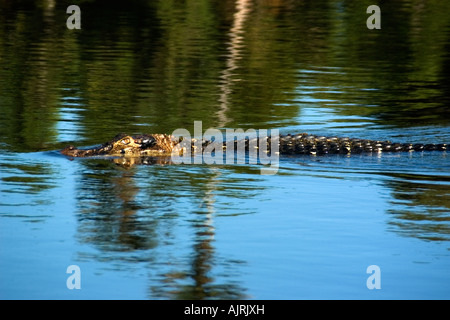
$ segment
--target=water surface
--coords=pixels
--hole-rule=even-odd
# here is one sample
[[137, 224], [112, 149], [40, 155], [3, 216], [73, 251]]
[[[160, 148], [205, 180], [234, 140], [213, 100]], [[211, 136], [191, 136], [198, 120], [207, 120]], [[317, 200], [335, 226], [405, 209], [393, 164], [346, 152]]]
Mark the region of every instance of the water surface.
[[[126, 2], [78, 1], [82, 12], [82, 30], [66, 29], [66, 2], [20, 0], [0, 3], [0, 298], [5, 299], [407, 299], [448, 299], [450, 295], [449, 257], [450, 225], [450, 165], [448, 153], [434, 152], [403, 154], [310, 156], [282, 157], [277, 175], [261, 176], [259, 165], [188, 165], [156, 164], [127, 167], [104, 159], [68, 159], [56, 152], [68, 144], [87, 146], [103, 143], [119, 133], [170, 133], [179, 127], [193, 131], [194, 121], [202, 121], [203, 128], [279, 129], [283, 133], [304, 132], [416, 143], [450, 142], [449, 83], [449, 4], [406, 1], [382, 4], [382, 30], [366, 29], [366, 3], [352, 4], [335, 1], [187, 1], [132, 1]], [[381, 290], [368, 290], [366, 268], [375, 264], [381, 269]], [[70, 264], [81, 268], [81, 290], [68, 290], [66, 283]]]

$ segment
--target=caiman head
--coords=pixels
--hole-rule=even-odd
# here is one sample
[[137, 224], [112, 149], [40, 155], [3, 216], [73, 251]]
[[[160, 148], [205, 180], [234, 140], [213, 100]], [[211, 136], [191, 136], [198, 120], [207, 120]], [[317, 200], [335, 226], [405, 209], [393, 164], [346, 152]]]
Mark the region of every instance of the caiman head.
[[146, 156], [170, 155], [174, 152], [178, 152], [180, 139], [171, 135], [161, 134], [142, 135], [132, 136], [124, 134], [119, 134], [110, 141], [98, 147], [87, 149], [79, 149], [73, 146], [68, 146], [61, 151], [62, 154], [72, 157], [106, 156], [127, 156], [131, 157]]

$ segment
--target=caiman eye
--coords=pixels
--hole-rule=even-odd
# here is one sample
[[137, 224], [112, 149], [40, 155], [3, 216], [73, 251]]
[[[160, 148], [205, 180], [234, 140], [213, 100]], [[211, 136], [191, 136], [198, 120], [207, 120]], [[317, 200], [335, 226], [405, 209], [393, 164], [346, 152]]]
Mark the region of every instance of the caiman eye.
[[128, 138], [126, 138], [121, 141], [123, 145], [124, 144], [126, 145], [130, 143], [130, 139]]

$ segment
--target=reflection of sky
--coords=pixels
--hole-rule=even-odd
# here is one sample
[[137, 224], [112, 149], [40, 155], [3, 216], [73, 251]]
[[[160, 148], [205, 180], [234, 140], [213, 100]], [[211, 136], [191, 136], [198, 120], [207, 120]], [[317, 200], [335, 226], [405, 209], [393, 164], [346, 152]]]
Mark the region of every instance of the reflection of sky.
[[81, 138], [80, 131], [80, 127], [78, 122], [81, 118], [80, 113], [85, 112], [86, 105], [83, 103], [81, 98], [71, 96], [61, 97], [59, 112], [59, 119], [56, 126], [57, 133], [57, 137], [59, 142], [66, 141], [75, 141]]
[[332, 109], [328, 108], [314, 107], [307, 107], [302, 107], [300, 116], [298, 120], [304, 130], [311, 132], [330, 132], [329, 128], [330, 129], [342, 129], [346, 131], [350, 131], [350, 130], [368, 126], [372, 124], [363, 117], [355, 116], [347, 116], [344, 118], [334, 113]]
[[[364, 78], [354, 86], [351, 82], [343, 82], [341, 78], [352, 78], [352, 71], [355, 77], [361, 76], [361, 70], [354, 70], [350, 67], [344, 68], [315, 67], [310, 69], [298, 69], [297, 74], [297, 86], [293, 92], [285, 92], [291, 96], [285, 102], [273, 104], [279, 108], [288, 107], [298, 108], [296, 120], [297, 125], [284, 125], [281, 129], [281, 134], [304, 132], [321, 135], [342, 137], [346, 136], [380, 140], [389, 140], [397, 142], [420, 143], [447, 143], [450, 139], [450, 130], [439, 126], [430, 126], [398, 127], [394, 125], [390, 125], [371, 115], [382, 111], [376, 103], [369, 104], [370, 98], [384, 93], [380, 89], [369, 85], [370, 81], [364, 82]], [[363, 109], [368, 115], [356, 115], [363, 113]], [[278, 121], [273, 124], [278, 125], [283, 122]]]
[[[287, 106], [296, 106], [300, 109], [297, 119], [298, 127], [284, 128], [289, 131], [304, 131], [309, 133], [328, 134], [350, 133], [364, 128], [373, 127], [374, 123], [367, 117], [346, 115], [344, 116], [337, 113], [335, 107], [343, 105], [342, 97], [346, 94], [355, 90], [368, 91], [377, 91], [373, 88], [361, 89], [345, 86], [339, 86], [337, 79], [345, 75], [345, 71], [340, 68], [326, 67], [319, 67], [308, 69], [299, 69], [297, 74], [298, 84], [296, 88], [292, 94], [292, 98], [287, 102], [275, 104], [280, 107]], [[327, 85], [323, 85], [324, 80], [320, 77], [326, 78]], [[350, 103], [357, 108], [358, 103]], [[330, 85], [328, 84], [336, 81], [336, 85]], [[332, 77], [337, 77], [334, 81]], [[349, 106], [348, 102], [344, 105]]]

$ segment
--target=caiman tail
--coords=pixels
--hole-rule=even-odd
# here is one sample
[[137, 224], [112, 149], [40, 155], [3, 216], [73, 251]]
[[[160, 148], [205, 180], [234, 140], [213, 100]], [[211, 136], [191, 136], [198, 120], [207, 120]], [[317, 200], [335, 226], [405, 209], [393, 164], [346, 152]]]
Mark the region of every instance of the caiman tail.
[[363, 153], [398, 152], [427, 151], [444, 151], [448, 149], [448, 144], [430, 144], [394, 143], [390, 141], [383, 141], [363, 139], [330, 137], [318, 136], [303, 133], [301, 134], [280, 136], [279, 150], [280, 154], [340, 154]]

